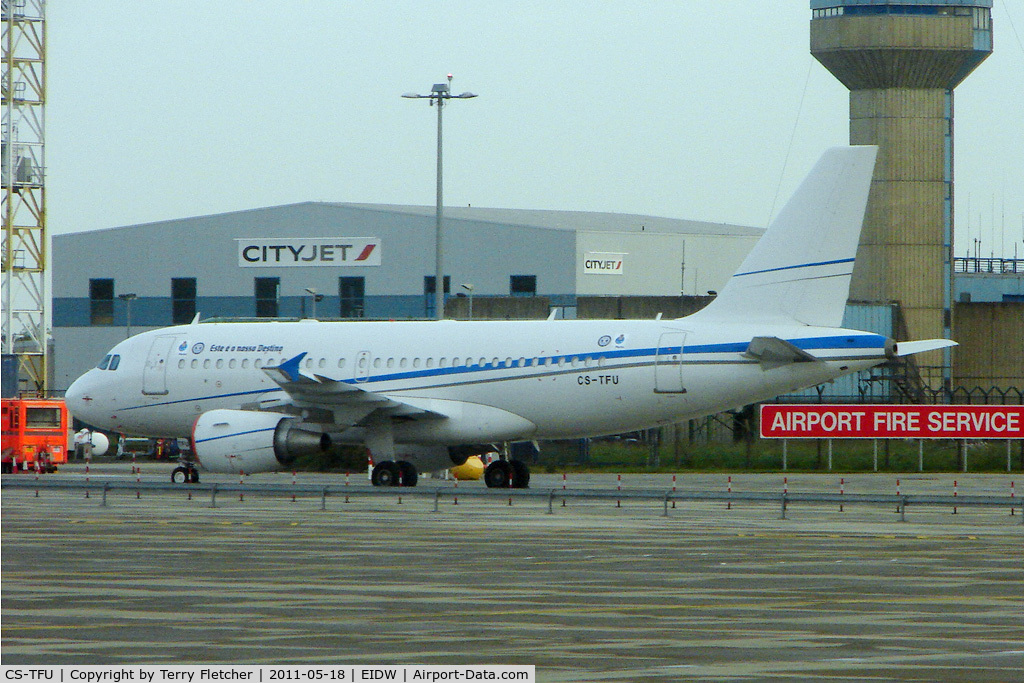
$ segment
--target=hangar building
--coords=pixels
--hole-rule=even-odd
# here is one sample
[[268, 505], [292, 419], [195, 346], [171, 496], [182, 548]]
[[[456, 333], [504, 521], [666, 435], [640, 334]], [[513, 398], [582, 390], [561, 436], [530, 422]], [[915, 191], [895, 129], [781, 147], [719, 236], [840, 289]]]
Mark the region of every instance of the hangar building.
[[[435, 207], [310, 202], [53, 236], [53, 387], [61, 391], [128, 333], [189, 322], [198, 313], [202, 318], [317, 317], [321, 319], [433, 317]], [[757, 228], [646, 216], [582, 212], [445, 207], [445, 291], [450, 295], [543, 297], [573, 318], [577, 296], [680, 296], [718, 291], [764, 231]]]

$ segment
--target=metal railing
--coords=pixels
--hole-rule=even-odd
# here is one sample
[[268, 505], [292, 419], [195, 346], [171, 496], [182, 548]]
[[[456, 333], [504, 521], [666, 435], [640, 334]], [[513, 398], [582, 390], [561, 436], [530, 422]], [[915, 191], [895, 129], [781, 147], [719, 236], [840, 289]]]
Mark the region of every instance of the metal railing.
[[954, 273], [980, 273], [1003, 274], [1024, 274], [1024, 259], [991, 258], [973, 257], [953, 257]]
[[514, 501], [539, 500], [547, 502], [547, 514], [554, 514], [556, 501], [582, 500], [591, 501], [616, 501], [616, 508], [623, 501], [648, 501], [661, 503], [663, 516], [669, 516], [676, 503], [695, 502], [716, 502], [730, 505], [742, 502], [779, 506], [781, 519], [786, 519], [788, 508], [795, 504], [832, 504], [842, 509], [847, 505], [878, 505], [894, 507], [904, 522], [907, 507], [992, 507], [1009, 509], [1013, 515], [1019, 507], [1024, 526], [1024, 497], [987, 495], [843, 494], [816, 493], [764, 492], [578, 489], [551, 488], [537, 489], [504, 489], [437, 487], [377, 487], [334, 485], [238, 484], [220, 483], [177, 484], [166, 482], [59, 480], [28, 479], [23, 475], [4, 475], [0, 487], [41, 490], [74, 490], [100, 493], [100, 506], [108, 506], [108, 494], [113, 491], [135, 493], [138, 499], [144, 491], [194, 495], [209, 494], [209, 507], [216, 508], [218, 495], [238, 495], [241, 501], [246, 494], [287, 498], [301, 495], [319, 497], [321, 508], [326, 511], [328, 498], [343, 499], [346, 503], [355, 498], [394, 498], [410, 497], [432, 499], [434, 512], [439, 512], [442, 498], [456, 504], [459, 498], [485, 499], [500, 505], [512, 505]]

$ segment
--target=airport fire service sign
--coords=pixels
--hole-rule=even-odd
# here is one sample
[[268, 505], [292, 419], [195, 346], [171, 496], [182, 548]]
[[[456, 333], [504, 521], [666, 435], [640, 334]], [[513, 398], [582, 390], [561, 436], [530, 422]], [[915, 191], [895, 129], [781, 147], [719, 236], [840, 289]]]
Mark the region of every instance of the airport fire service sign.
[[381, 266], [381, 239], [359, 237], [355, 238], [237, 238], [239, 267], [278, 267]]
[[897, 438], [930, 439], [1024, 439], [1024, 405], [895, 405], [765, 404], [761, 406], [760, 425], [762, 438]]

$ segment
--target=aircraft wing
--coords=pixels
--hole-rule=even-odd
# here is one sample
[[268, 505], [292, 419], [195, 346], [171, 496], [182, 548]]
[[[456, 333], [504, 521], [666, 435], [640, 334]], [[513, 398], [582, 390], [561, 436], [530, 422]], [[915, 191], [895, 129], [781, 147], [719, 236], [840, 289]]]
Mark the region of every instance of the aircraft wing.
[[304, 352], [276, 366], [263, 368], [265, 374], [287, 393], [293, 404], [302, 407], [321, 408], [332, 412], [337, 423], [344, 425], [354, 425], [374, 411], [383, 410], [392, 415], [414, 418], [441, 418], [445, 415], [395, 400], [378, 393], [365, 390], [358, 386], [319, 375], [306, 373], [300, 369], [301, 360], [308, 354]]
[[791, 363], [808, 362], [816, 362], [821, 360], [811, 354], [797, 347], [791, 343], [778, 337], [754, 337], [751, 341], [743, 355], [758, 360], [765, 369], [777, 368]]

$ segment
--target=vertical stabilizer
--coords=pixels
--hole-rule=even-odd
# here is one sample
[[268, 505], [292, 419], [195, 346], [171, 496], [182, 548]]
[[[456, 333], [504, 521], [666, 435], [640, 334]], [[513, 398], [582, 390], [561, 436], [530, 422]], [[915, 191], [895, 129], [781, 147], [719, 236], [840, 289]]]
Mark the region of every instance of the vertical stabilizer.
[[842, 320], [875, 162], [877, 146], [835, 147], [826, 151], [714, 301], [697, 315], [738, 321], [770, 319], [796, 321], [812, 326], [838, 327]]

